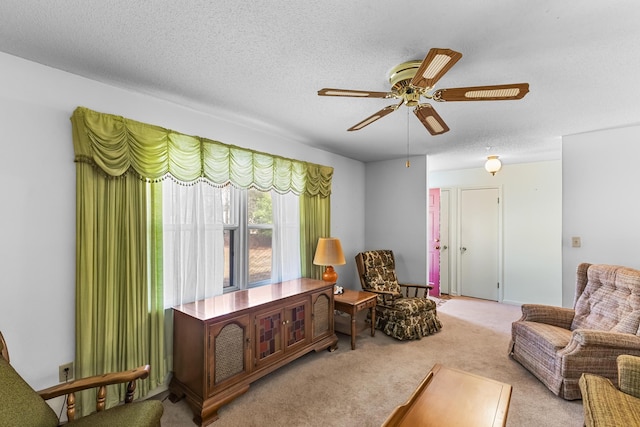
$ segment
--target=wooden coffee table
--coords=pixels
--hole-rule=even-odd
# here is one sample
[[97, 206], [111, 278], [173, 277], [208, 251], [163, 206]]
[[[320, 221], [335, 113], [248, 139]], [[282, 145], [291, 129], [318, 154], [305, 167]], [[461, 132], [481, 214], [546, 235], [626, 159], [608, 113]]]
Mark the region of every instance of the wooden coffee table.
[[[493, 427], [506, 426], [506, 422], [512, 389], [511, 385], [459, 370], [449, 368], [436, 364], [405, 404], [397, 407], [384, 423], [382, 427], [409, 426], [470, 427], [479, 427], [488, 426]], [[452, 404], [452, 399], [455, 399], [456, 404]]]
[[351, 337], [351, 347], [354, 351], [357, 331], [356, 330], [356, 316], [358, 312], [366, 309], [370, 309], [371, 325], [371, 336], [375, 336], [375, 310], [377, 295], [373, 293], [364, 291], [356, 291], [345, 289], [344, 293], [334, 295], [334, 308], [350, 315], [351, 323], [350, 332], [343, 331], [339, 330], [339, 324], [336, 324], [336, 331], [349, 334]]

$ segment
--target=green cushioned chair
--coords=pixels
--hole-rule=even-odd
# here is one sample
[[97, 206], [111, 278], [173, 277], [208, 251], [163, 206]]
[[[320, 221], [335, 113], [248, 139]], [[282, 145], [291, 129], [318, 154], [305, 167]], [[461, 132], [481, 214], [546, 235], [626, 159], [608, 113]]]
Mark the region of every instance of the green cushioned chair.
[[[150, 369], [148, 365], [129, 371], [91, 377], [65, 383], [37, 392], [30, 387], [11, 366], [5, 340], [0, 331], [0, 403], [0, 427], [19, 426], [55, 427], [59, 424], [58, 417], [45, 401], [55, 397], [67, 395], [67, 417], [74, 426], [159, 426], [163, 410], [162, 402], [155, 400], [149, 400], [132, 403], [136, 380], [146, 378], [149, 374]], [[104, 411], [104, 400], [100, 399], [97, 403], [98, 412], [75, 420], [75, 392], [93, 388], [100, 388], [99, 396], [106, 391], [106, 385], [128, 383], [125, 403]]]
[[610, 426], [640, 426], [640, 357], [629, 355], [621, 355], [616, 358], [618, 371], [618, 388], [609, 379], [593, 374], [583, 373], [579, 381], [579, 386], [582, 394], [584, 413], [584, 423], [587, 427]]

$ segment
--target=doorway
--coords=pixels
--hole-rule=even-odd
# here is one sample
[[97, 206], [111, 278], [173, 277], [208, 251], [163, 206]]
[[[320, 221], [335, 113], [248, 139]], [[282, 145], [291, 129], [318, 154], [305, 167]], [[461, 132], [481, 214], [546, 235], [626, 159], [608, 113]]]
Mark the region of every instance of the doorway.
[[429, 214], [428, 218], [429, 224], [428, 248], [429, 264], [429, 284], [433, 286], [430, 294], [437, 297], [443, 294], [450, 294], [451, 290], [450, 282], [451, 278], [450, 269], [451, 264], [449, 247], [450, 235], [449, 227], [450, 221], [450, 189], [446, 188], [429, 188]]
[[502, 296], [501, 281], [501, 227], [500, 188], [467, 188], [460, 190], [459, 215], [460, 220], [458, 237], [459, 245], [458, 249], [459, 289], [461, 295], [496, 301], [500, 301]]

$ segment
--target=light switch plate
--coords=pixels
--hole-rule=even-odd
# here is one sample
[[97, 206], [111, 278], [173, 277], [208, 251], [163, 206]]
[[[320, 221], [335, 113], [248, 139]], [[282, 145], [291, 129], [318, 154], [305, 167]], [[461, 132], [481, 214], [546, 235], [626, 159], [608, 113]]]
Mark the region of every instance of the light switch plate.
[[576, 248], [581, 247], [581, 238], [579, 237], [572, 237], [571, 239], [571, 243], [572, 247]]

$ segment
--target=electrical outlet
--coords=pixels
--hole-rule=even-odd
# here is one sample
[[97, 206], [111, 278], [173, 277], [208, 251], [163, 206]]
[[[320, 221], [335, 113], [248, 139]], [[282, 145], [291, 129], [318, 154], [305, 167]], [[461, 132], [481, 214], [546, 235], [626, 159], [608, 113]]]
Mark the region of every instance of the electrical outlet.
[[73, 362], [68, 362], [70, 363], [64, 364], [59, 366], [59, 382], [62, 382], [61, 383], [73, 380], [74, 376], [74, 371]]

